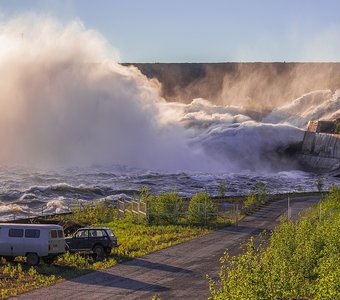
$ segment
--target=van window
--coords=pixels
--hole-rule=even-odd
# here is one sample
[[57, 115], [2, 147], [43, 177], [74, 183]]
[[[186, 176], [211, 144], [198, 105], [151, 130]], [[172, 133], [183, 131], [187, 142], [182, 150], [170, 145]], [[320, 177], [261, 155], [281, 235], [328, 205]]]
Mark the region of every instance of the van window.
[[51, 230], [50, 232], [51, 238], [57, 238], [57, 230]]
[[25, 238], [39, 238], [40, 236], [40, 230], [34, 229], [26, 229], [25, 232]]
[[23, 237], [24, 231], [23, 229], [9, 229], [9, 231], [8, 236], [11, 237]]
[[58, 238], [63, 238], [64, 237], [63, 230], [58, 230]]

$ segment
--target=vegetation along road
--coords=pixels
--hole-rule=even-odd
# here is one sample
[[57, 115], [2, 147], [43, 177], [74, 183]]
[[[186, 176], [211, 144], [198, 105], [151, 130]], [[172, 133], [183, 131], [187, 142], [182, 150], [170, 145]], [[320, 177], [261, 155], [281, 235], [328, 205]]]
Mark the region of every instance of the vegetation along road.
[[[233, 256], [241, 251], [239, 245], [246, 241], [251, 235], [257, 235], [264, 230], [272, 230], [279, 222], [279, 218], [287, 212], [287, 200], [276, 200], [263, 207], [253, 214], [245, 218], [239, 223], [239, 227], [231, 226], [220, 229], [201, 237], [115, 266], [105, 270], [95, 271], [86, 275], [62, 282], [55, 285], [20, 295], [14, 299], [121, 299], [150, 299], [154, 296], [158, 296], [162, 299], [207, 299], [209, 295], [208, 282], [205, 275], [215, 278], [220, 267], [219, 260], [222, 256], [227, 247]], [[291, 201], [292, 217], [297, 218], [298, 212], [314, 204], [320, 199], [316, 196], [293, 198]]]

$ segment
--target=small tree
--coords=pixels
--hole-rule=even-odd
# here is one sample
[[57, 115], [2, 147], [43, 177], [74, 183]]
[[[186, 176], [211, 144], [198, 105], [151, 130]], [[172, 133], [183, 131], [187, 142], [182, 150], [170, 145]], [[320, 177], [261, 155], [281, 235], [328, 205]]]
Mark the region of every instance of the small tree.
[[257, 199], [260, 203], [261, 202], [265, 199], [267, 193], [267, 189], [266, 184], [265, 182], [260, 182], [262, 181], [258, 182], [256, 186]]
[[140, 192], [141, 201], [145, 203], [147, 203], [150, 196], [152, 195], [149, 188], [146, 186], [142, 186]]
[[183, 211], [183, 200], [175, 190], [171, 192], [164, 192], [157, 195], [151, 198], [152, 199], [150, 203], [151, 210], [154, 215], [153, 218], [154, 222], [158, 224], [177, 224], [181, 215]]
[[254, 193], [250, 193], [252, 194], [247, 195], [245, 199], [244, 204], [243, 203], [244, 208], [246, 208], [256, 203], [257, 202], [256, 195]]
[[318, 176], [316, 180], [316, 185], [319, 193], [321, 193], [324, 185], [324, 181], [322, 176]]
[[191, 198], [188, 209], [188, 219], [190, 223], [197, 224], [203, 224], [207, 222], [211, 222], [216, 220], [216, 213], [217, 211], [215, 206], [212, 200], [206, 192], [203, 192], [196, 194]]
[[140, 194], [142, 201], [146, 203], [147, 207], [148, 221], [151, 224], [177, 224], [181, 215], [183, 211], [183, 200], [175, 190], [171, 192], [165, 192], [155, 195], [149, 191], [148, 187], [142, 187]]
[[218, 189], [219, 193], [219, 197], [224, 198], [226, 193], [226, 181], [224, 180], [220, 180], [219, 182]]
[[338, 120], [340, 119], [336, 120], [335, 124], [334, 133], [336, 134], [340, 134], [340, 120]]

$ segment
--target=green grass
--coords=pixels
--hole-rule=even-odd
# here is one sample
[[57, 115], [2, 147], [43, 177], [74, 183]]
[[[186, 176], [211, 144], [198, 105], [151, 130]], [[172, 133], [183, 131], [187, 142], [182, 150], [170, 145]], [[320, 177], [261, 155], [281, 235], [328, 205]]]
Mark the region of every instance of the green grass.
[[243, 254], [229, 258], [228, 250], [221, 259], [221, 267], [218, 280], [210, 280], [211, 299], [340, 299], [340, 237], [339, 233], [340, 223], [340, 188], [333, 187], [327, 197], [316, 206], [305, 211], [300, 221], [283, 221], [273, 232], [270, 236], [265, 237], [260, 245], [250, 239], [244, 250]]
[[[123, 219], [114, 218], [97, 224], [111, 228], [116, 235], [120, 244], [118, 248], [113, 249], [111, 254], [103, 261], [96, 261], [90, 256], [66, 253], [65, 255], [60, 256], [54, 264], [50, 265], [42, 263], [36, 267], [28, 267], [23, 257], [17, 258], [14, 262], [9, 263], [2, 259], [0, 263], [0, 282], [1, 298], [5, 299], [12, 296], [45, 286], [52, 285], [60, 281], [82, 275], [94, 270], [104, 269], [133, 258], [145, 255], [154, 251], [162, 249], [203, 235], [209, 232], [210, 229], [201, 227], [179, 226], [172, 225], [162, 226], [148, 226], [144, 224], [137, 223], [130, 217]], [[80, 220], [82, 212], [75, 213], [74, 218]], [[93, 213], [92, 217], [98, 221], [104, 221]], [[88, 218], [85, 223], [89, 224], [92, 220]], [[62, 217], [72, 219], [72, 216], [66, 216]], [[107, 213], [104, 218], [111, 218]]]

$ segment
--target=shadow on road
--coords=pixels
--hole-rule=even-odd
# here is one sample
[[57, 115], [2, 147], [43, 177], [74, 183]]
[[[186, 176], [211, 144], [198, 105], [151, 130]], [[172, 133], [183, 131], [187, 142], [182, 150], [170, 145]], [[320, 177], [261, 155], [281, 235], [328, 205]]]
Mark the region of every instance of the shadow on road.
[[185, 269], [165, 264], [159, 263], [150, 262], [150, 261], [138, 258], [137, 258], [126, 263], [126, 265], [136, 266], [150, 269], [159, 270], [167, 272], [176, 273], [192, 273], [192, 271], [190, 270]]
[[238, 232], [236, 233], [242, 232], [254, 234], [258, 234], [262, 232], [265, 228], [254, 227], [250, 226], [240, 225], [238, 227], [233, 225], [231, 226], [229, 226], [222, 229], [219, 229], [228, 232]]
[[105, 287], [110, 288], [119, 288], [134, 291], [142, 290], [146, 291], [155, 292], [164, 292], [170, 290], [167, 288], [156, 284], [152, 284], [145, 282], [129, 278], [111, 274], [107, 272], [99, 271], [95, 271], [87, 275], [72, 279], [70, 281], [84, 285], [96, 285]]

